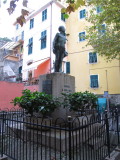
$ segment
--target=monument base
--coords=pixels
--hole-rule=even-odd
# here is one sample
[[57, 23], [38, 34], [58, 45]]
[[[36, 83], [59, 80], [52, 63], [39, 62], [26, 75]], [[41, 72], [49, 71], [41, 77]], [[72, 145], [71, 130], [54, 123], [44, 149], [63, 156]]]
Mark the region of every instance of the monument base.
[[[61, 93], [74, 93], [75, 91], [75, 77], [68, 75], [64, 73], [55, 72], [55, 73], [48, 74], [42, 75], [39, 77], [39, 91], [41, 92], [45, 92], [45, 93], [53, 95], [55, 97], [62, 97], [62, 95]], [[69, 110], [62, 107], [58, 109], [52, 114], [53, 121], [54, 120], [57, 118], [61, 118], [66, 119], [71, 113], [68, 111]], [[61, 98], [61, 99], [62, 100], [64, 98]]]

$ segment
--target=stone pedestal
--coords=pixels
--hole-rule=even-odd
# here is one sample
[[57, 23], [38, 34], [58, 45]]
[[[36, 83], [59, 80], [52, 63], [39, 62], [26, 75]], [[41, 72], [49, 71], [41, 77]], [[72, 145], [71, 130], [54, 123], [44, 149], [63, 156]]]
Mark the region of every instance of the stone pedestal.
[[[55, 73], [54, 73], [42, 75], [39, 78], [39, 91], [41, 92], [45, 92], [45, 93], [53, 95], [55, 97], [60, 97], [62, 96], [61, 93], [74, 93], [75, 91], [75, 77], [62, 73], [57, 72]], [[66, 108], [65, 110], [62, 106], [61, 108], [55, 111], [52, 116], [54, 120], [55, 119], [59, 117], [66, 119], [67, 116], [70, 115], [70, 114]]]

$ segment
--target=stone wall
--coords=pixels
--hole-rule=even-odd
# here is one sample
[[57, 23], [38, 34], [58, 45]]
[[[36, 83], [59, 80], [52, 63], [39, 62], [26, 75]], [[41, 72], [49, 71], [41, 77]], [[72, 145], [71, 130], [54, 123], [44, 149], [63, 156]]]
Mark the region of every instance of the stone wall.
[[118, 104], [120, 105], [120, 94], [115, 94], [117, 95], [110, 95], [110, 99], [109, 99], [111, 104], [119, 105]]

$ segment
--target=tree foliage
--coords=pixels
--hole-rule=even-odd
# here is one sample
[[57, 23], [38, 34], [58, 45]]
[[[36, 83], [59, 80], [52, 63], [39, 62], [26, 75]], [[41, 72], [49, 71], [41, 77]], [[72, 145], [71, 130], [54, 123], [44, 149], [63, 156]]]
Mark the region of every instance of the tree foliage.
[[[67, 18], [68, 18], [70, 13], [75, 11], [76, 10], [81, 6], [84, 6], [85, 4], [85, 0], [66, 0], [65, 2], [67, 3], [67, 7], [62, 9], [61, 11], [63, 11], [61, 12], [66, 14], [64, 15], [66, 19]], [[63, 0], [57, 0], [61, 2]]]
[[[89, 29], [87, 26], [87, 33], [88, 45], [90, 45], [95, 49], [93, 50], [99, 54], [99, 55], [103, 56], [108, 60], [116, 59], [120, 59], [120, 0], [77, 0], [66, 0], [66, 3], [68, 3], [68, 6], [61, 11], [65, 13], [65, 18], [68, 18], [68, 14], [78, 9], [79, 7], [84, 5], [91, 6], [90, 14], [88, 15], [91, 15], [87, 17], [88, 22], [90, 22], [90, 24]], [[101, 8], [100, 13], [96, 14], [96, 9], [97, 7]], [[103, 23], [105, 27], [104, 29], [103, 27]]]
[[[20, 24], [22, 27], [23, 25], [26, 21], [25, 15], [26, 16], [28, 16], [29, 12], [27, 10], [23, 9], [21, 9], [21, 16], [19, 16], [16, 20], [16, 22]], [[20, 0], [10, 0], [9, 7], [8, 6], [7, 10], [10, 16], [13, 12], [14, 12], [17, 6], [17, 2]], [[22, 3], [24, 7], [27, 7], [28, 0], [22, 0]], [[7, 0], [3, 0], [4, 5], [6, 2], [7, 4]]]
[[[89, 5], [93, 5], [94, 6], [90, 12], [90, 16], [86, 19], [92, 24], [88, 29], [88, 45], [92, 45], [94, 49], [99, 55], [104, 56], [105, 56], [107, 60], [118, 59], [120, 59], [120, 1], [118, 0], [91, 0], [90, 2], [89, 0]], [[96, 7], [101, 7], [101, 12], [97, 14], [96, 11]], [[105, 28], [103, 30], [103, 26], [104, 24]]]
[[[66, 13], [64, 18], [68, 18], [68, 14], [75, 11], [76, 10], [81, 6], [84, 5], [91, 6], [90, 14], [88, 15], [91, 15], [87, 17], [88, 22], [90, 22], [90, 26], [88, 27], [87, 28], [87, 33], [88, 45], [90, 45], [95, 49], [93, 50], [99, 54], [99, 55], [103, 56], [108, 60], [116, 59], [120, 59], [120, 0], [77, 0], [66, 0], [66, 3], [68, 3], [68, 5], [66, 8], [62, 9], [62, 12]], [[96, 8], [98, 7], [101, 9], [99, 14], [96, 13]]]

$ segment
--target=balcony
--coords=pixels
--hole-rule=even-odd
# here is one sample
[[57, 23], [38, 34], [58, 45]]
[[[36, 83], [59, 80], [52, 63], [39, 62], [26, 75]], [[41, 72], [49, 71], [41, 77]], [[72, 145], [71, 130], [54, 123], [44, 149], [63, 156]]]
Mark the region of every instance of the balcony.
[[18, 61], [22, 60], [22, 54], [21, 53], [17, 53], [17, 51], [15, 50], [8, 50], [4, 49], [4, 54], [3, 52], [4, 57], [3, 55], [4, 59], [16, 61]]
[[27, 86], [34, 85], [38, 85], [39, 81], [40, 80], [36, 77], [32, 77], [34, 78], [30, 78], [22, 80], [23, 83]]

